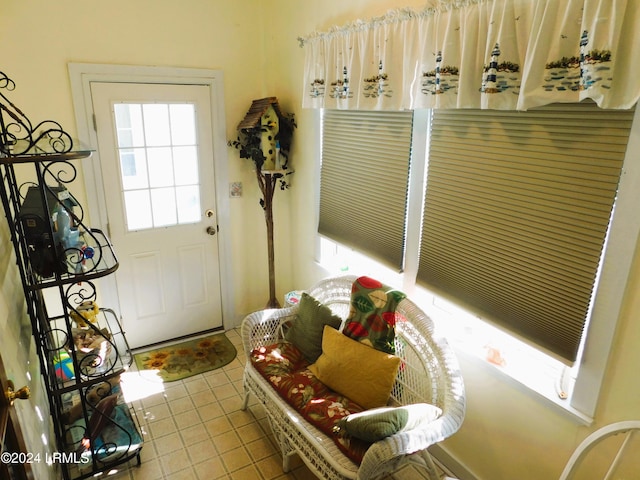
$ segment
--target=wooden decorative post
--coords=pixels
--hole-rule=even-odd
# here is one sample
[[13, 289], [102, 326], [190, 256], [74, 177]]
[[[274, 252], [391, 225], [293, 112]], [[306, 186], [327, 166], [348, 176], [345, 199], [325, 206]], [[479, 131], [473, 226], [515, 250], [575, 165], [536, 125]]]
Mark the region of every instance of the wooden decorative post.
[[260, 189], [263, 195], [263, 205], [267, 230], [268, 267], [269, 271], [269, 299], [266, 305], [267, 308], [279, 308], [280, 306], [276, 296], [275, 277], [274, 232], [274, 228], [272, 202], [276, 184], [279, 178], [283, 177], [282, 173], [274, 171], [256, 171]]
[[293, 172], [287, 168], [288, 153], [291, 142], [293, 130], [296, 126], [293, 115], [282, 115], [276, 97], [269, 97], [258, 100], [254, 100], [250, 109], [238, 127], [240, 135], [236, 141], [230, 141], [229, 145], [239, 149], [241, 158], [249, 158], [254, 161], [258, 183], [263, 197], [260, 203], [264, 210], [267, 232], [268, 263], [269, 275], [269, 298], [266, 308], [279, 308], [280, 304], [276, 297], [275, 277], [274, 230], [272, 203], [277, 183], [281, 183], [280, 188], [284, 189], [289, 186], [282, 178]]

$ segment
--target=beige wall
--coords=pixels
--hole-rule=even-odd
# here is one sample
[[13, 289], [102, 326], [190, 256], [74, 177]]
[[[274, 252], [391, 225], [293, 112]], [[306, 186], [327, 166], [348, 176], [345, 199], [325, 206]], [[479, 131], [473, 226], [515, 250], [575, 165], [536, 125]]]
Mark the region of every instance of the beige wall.
[[[292, 160], [295, 171], [288, 192], [276, 191], [275, 204], [277, 285], [279, 298], [290, 289], [308, 286], [324, 273], [315, 263], [315, 201], [318, 195], [317, 170], [318, 125], [316, 112], [301, 109], [303, 53], [295, 37], [361, 18], [366, 19], [403, 6], [422, 7], [426, 2], [413, 0], [325, 0], [318, 2], [295, 0], [236, 0], [232, 1], [214, 0], [115, 0], [107, 2], [60, 0], [0, 0], [0, 39], [3, 49], [0, 69], [16, 81], [17, 89], [10, 96], [33, 120], [56, 119], [72, 132], [76, 129], [66, 64], [73, 62], [212, 68], [224, 70], [227, 135], [230, 139], [253, 98], [276, 95], [285, 111], [295, 111], [298, 123]], [[468, 394], [468, 416], [460, 432], [445, 443], [445, 448], [484, 480], [511, 478], [535, 480], [556, 478], [576, 444], [594, 428], [618, 419], [639, 418], [640, 387], [633, 374], [640, 363], [640, 351], [635, 347], [640, 337], [640, 325], [633, 316], [640, 308], [640, 259], [636, 259], [604, 388], [593, 428], [581, 427], [540, 400], [515, 387], [467, 357], [460, 356]], [[264, 223], [256, 184], [248, 161], [240, 160], [233, 149], [229, 149], [229, 181], [243, 181], [244, 197], [230, 200], [232, 257], [235, 279], [235, 310], [240, 315], [263, 306], [268, 298]], [[0, 271], [3, 277], [13, 268], [7, 258], [7, 249], [0, 249]], [[12, 306], [16, 301], [4, 295], [4, 302]], [[4, 349], [5, 334], [0, 339], [0, 349]]]
[[[243, 118], [253, 99], [277, 93], [268, 89], [267, 72], [271, 67], [276, 68], [275, 60], [264, 55], [269, 44], [262, 39], [270, 24], [265, 19], [264, 2], [253, 0], [224, 1], [192, 0], [177, 2], [170, 0], [148, 0], [100, 2], [56, 1], [38, 0], [27, 2], [16, 0], [0, 0], [0, 41], [9, 46], [3, 54], [0, 69], [16, 82], [16, 90], [9, 96], [33, 122], [54, 118], [73, 135], [76, 127], [67, 65], [71, 62], [86, 63], [159, 66], [217, 69], [224, 71], [224, 93], [227, 139], [235, 138], [237, 124]], [[243, 181], [244, 197], [230, 201], [231, 231], [225, 233], [230, 240], [237, 285], [242, 287], [235, 288], [235, 310], [240, 318], [244, 312], [264, 306], [268, 298], [266, 234], [257, 184], [249, 161], [239, 159], [236, 150], [229, 149], [229, 181]], [[276, 238], [279, 250], [276, 258], [286, 258], [288, 231], [279, 219], [281, 215], [279, 208], [280, 195], [276, 195]], [[72, 190], [80, 199], [84, 198], [82, 176]], [[276, 265], [288, 272], [281, 261]]]

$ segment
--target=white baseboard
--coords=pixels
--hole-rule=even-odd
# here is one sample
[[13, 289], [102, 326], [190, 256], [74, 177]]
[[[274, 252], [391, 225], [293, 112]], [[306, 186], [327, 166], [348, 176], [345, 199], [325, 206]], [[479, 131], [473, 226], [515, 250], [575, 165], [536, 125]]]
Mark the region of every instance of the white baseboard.
[[450, 453], [446, 448], [438, 444], [430, 447], [429, 450], [434, 460], [443, 470], [446, 474], [460, 480], [482, 480], [472, 472], [461, 460]]

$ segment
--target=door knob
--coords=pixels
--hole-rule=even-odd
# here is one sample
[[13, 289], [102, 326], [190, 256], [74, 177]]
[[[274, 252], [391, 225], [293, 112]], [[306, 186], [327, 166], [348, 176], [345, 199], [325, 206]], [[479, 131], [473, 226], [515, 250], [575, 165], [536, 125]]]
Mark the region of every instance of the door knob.
[[212, 235], [216, 235], [216, 228], [212, 226], [208, 226], [206, 230], [207, 234]]
[[7, 383], [7, 389], [5, 395], [11, 407], [16, 399], [26, 399], [30, 398], [30, 389], [28, 386], [24, 386], [18, 390], [14, 392], [14, 386], [13, 382], [9, 380]]

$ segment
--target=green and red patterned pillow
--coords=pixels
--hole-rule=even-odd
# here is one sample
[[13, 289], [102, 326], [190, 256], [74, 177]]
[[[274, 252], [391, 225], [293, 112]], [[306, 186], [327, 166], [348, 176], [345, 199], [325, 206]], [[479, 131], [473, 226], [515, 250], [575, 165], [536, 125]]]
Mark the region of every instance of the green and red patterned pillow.
[[383, 352], [395, 354], [395, 326], [397, 318], [396, 307], [400, 301], [406, 297], [405, 293], [387, 286], [376, 280], [363, 275], [355, 280], [352, 287], [350, 313], [345, 323], [343, 333], [349, 337]]

